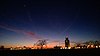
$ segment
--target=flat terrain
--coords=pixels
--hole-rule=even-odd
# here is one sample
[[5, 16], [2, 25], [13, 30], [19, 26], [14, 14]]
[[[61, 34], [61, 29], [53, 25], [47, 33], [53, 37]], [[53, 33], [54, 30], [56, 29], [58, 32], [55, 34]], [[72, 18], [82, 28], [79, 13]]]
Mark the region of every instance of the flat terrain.
[[0, 50], [0, 56], [16, 56], [14, 55], [19, 56], [92, 56], [90, 55], [95, 56], [100, 56], [100, 49], [64, 49], [66, 50], [58, 49], [46, 49], [42, 50]]

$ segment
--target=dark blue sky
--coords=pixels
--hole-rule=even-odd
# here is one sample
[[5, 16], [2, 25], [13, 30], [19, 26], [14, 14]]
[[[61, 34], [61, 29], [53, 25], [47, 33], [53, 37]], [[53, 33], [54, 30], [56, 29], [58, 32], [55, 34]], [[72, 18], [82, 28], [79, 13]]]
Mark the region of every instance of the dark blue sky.
[[1, 1], [0, 4], [0, 44], [14, 44], [19, 43], [19, 45], [26, 45], [30, 43], [30, 44], [34, 44], [32, 43], [35, 42], [35, 39], [28, 35], [32, 35], [34, 33], [36, 35], [35, 38], [44, 38], [52, 40], [57, 40], [64, 41], [65, 36], [68, 35], [70, 40], [73, 41], [78, 41], [95, 40], [100, 40], [100, 9], [99, 5], [100, 5], [99, 1], [72, 1], [74, 0], [66, 1], [41, 1], [23, 0], [11, 0], [7, 1]]

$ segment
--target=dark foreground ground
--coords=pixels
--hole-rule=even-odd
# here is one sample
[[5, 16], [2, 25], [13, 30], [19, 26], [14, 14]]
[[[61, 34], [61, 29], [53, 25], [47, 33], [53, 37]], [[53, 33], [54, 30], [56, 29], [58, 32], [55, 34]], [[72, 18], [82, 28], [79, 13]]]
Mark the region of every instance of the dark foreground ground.
[[10, 50], [0, 50], [0, 56], [100, 56], [100, 49], [68, 49], [64, 50], [58, 49], [46, 49], [44, 50], [12, 50], [14, 51]]

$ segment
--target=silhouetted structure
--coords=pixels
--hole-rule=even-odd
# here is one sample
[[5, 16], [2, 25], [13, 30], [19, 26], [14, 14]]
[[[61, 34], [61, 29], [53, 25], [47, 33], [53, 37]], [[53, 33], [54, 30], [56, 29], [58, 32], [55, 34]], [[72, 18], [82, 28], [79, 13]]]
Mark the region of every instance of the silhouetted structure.
[[47, 44], [47, 40], [38, 40], [38, 43], [37, 41], [36, 45], [41, 47], [42, 50], [44, 45], [45, 46], [46, 46], [47, 49], [47, 45], [45, 44]]
[[70, 42], [68, 38], [68, 35], [65, 40], [65, 47], [69, 48], [68, 47], [70, 46]]
[[4, 50], [4, 46], [0, 46], [0, 50]]

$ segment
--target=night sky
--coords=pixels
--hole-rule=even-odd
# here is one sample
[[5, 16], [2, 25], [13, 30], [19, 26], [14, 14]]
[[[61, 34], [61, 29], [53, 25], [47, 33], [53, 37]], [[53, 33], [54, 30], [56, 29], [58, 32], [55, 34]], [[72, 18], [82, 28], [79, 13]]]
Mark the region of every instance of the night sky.
[[49, 39], [47, 40], [53, 42], [59, 41], [63, 42], [66, 36], [68, 36], [71, 42], [72, 41], [78, 42], [82, 41], [95, 40], [100, 40], [100, 5], [99, 7], [100, 3], [99, 1], [78, 1], [74, 0], [66, 1], [42, 1], [24, 0], [12, 0], [6, 1], [2, 0], [4, 1], [0, 1], [0, 45], [11, 46], [17, 46], [17, 45], [21, 46], [25, 45], [28, 46], [32, 46], [37, 40], [42, 39]]

